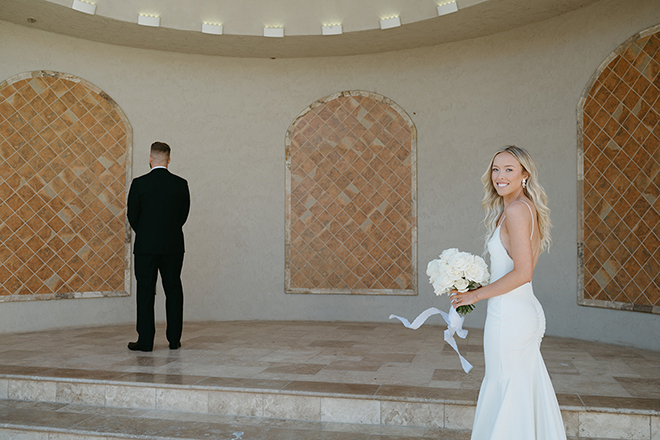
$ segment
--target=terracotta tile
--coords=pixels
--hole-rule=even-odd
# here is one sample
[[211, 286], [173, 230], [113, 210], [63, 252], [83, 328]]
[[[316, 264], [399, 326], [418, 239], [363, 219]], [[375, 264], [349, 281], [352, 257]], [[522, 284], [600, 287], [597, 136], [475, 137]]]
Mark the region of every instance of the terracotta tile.
[[18, 90], [18, 94], [27, 102], [28, 102], [35, 98], [37, 95], [36, 91], [32, 88], [28, 82], [23, 83], [21, 81], [22, 85]]
[[[660, 94], [660, 90], [656, 84], [651, 84], [646, 90], [642, 97], [647, 103], [652, 104], [657, 108], [657, 99]], [[653, 72], [649, 74], [649, 78], [657, 78], [660, 71], [660, 64], [654, 61], [649, 64], [649, 69]]]
[[605, 99], [604, 103], [602, 105], [603, 109], [609, 114], [612, 114], [618, 106], [619, 106], [620, 102], [616, 97], [610, 94], [608, 94], [608, 95]]
[[608, 91], [613, 91], [617, 85], [621, 82], [621, 78], [617, 75], [608, 67], [601, 73], [599, 79], [603, 85]]
[[49, 263], [48, 265], [41, 265], [41, 266], [36, 273], [37, 277], [41, 280], [44, 281], [48, 280], [51, 276], [53, 276], [54, 271], [52, 267], [51, 268]]
[[[601, 108], [600, 104], [596, 102], [593, 98], [589, 97], [585, 106], [585, 113], [589, 118], [593, 119], [596, 115], [601, 109]], [[625, 98], [625, 93], [624, 95], [619, 99], [623, 99], [624, 96]]]
[[[321, 220], [317, 228], [317, 222], [311, 222], [309, 229], [299, 235], [305, 242], [312, 243], [313, 252], [317, 252], [322, 261], [327, 260], [329, 268], [323, 269], [323, 263], [318, 267], [325, 275], [322, 279], [318, 273], [307, 273], [307, 281], [319, 281], [325, 288], [329, 282], [346, 287], [345, 279], [351, 279], [350, 285], [364, 287], [365, 282], [373, 284], [372, 279], [358, 280], [367, 274], [366, 265], [373, 269], [375, 259], [369, 252], [374, 249], [374, 244], [364, 231], [379, 237], [384, 236], [367, 217], [375, 211], [370, 199], [375, 195], [374, 188], [368, 182], [384, 172], [385, 165], [392, 163], [399, 166], [400, 162], [389, 162], [391, 155], [379, 144], [372, 143], [376, 135], [382, 136], [384, 123], [392, 130], [400, 128], [390, 115], [386, 115], [383, 106], [368, 105], [375, 113], [365, 108], [359, 124], [344, 105], [333, 105], [340, 114], [334, 115], [330, 107], [322, 108], [318, 107], [306, 117], [298, 132], [293, 132], [292, 139], [309, 139], [304, 143], [292, 141], [291, 160], [295, 176], [303, 170], [309, 174], [317, 163], [316, 183], [308, 176], [303, 177], [304, 187], [310, 194], [300, 192], [292, 185], [292, 198], [302, 203], [302, 198], [315, 197], [324, 210], [315, 205], [305, 205], [306, 210], [293, 204], [293, 214], [299, 216], [310, 212]], [[296, 261], [307, 253], [305, 264], [313, 265], [316, 257], [307, 252], [312, 248], [306, 248], [300, 253], [292, 252]], [[325, 129], [323, 120], [335, 129], [331, 132]], [[389, 142], [389, 133], [383, 135], [380, 141]], [[382, 203], [384, 197], [378, 193], [378, 204]], [[351, 269], [345, 265], [346, 261], [356, 265]], [[341, 256], [342, 262], [335, 257], [327, 258], [332, 254]], [[311, 145], [319, 145], [318, 151], [312, 150]], [[293, 224], [303, 224], [294, 217]], [[301, 277], [300, 272], [294, 272], [296, 277]], [[328, 144], [321, 140], [328, 137]], [[309, 233], [318, 234], [316, 239]], [[357, 271], [358, 277], [350, 271]], [[327, 178], [337, 184], [332, 185]], [[327, 176], [323, 178], [319, 171]], [[364, 242], [358, 247], [357, 242]], [[384, 252], [379, 248], [377, 252]]]
[[43, 245], [35, 252], [38, 257], [44, 262], [47, 262], [53, 257], [54, 253], [52, 249], [51, 249], [47, 246]]
[[19, 289], [21, 288], [23, 284], [22, 283], [17, 277], [12, 275], [2, 284], [3, 288], [5, 288], [9, 293], [10, 294], [18, 294]]
[[110, 258], [107, 263], [108, 265], [116, 271], [124, 268], [125, 263], [123, 258], [120, 257], [116, 255], [115, 256]]
[[633, 66], [631, 66], [621, 79], [626, 82], [628, 84], [635, 84], [640, 77], [641, 77], [641, 74], [639, 70], [638, 70]]
[[[655, 258], [659, 258], [658, 249], [660, 249], [660, 240], [657, 235], [658, 233], [656, 228], [653, 233], [648, 235], [645, 240], [644, 245], [647, 249], [652, 250], [656, 250], [653, 253]], [[656, 273], [660, 274], [660, 270]]]
[[75, 271], [65, 264], [62, 264], [58, 269], [57, 267], [59, 264], [56, 259], [51, 260], [51, 264], [53, 264], [53, 269], [56, 274], [65, 282], [69, 280], [75, 273]]
[[633, 138], [638, 142], [642, 145], [646, 140], [651, 132], [648, 127], [647, 127], [643, 124], [639, 124], [636, 128], [632, 134]]
[[22, 265], [19, 269], [14, 272], [14, 274], [21, 283], [24, 284], [33, 276], [33, 272], [25, 265]]
[[[12, 234], [14, 232], [10, 230], [6, 225], [0, 224], [0, 241], [4, 241], [7, 240]], [[0, 250], [0, 253], [9, 252], [9, 248], [7, 246], [3, 246]], [[0, 204], [0, 209], [6, 208], [1, 203]], [[2, 258], [1, 254], [0, 258]]]
[[637, 262], [635, 258], [629, 258], [624, 265], [624, 268], [629, 275], [634, 279], [637, 275], [639, 271], [641, 268], [640, 264]]
[[[591, 299], [595, 299], [601, 292], [601, 288], [595, 280], [591, 279], [587, 279], [585, 275], [585, 296]], [[610, 300], [606, 296], [603, 300]]]
[[645, 292], [645, 294], [649, 301], [652, 305], [656, 306], [660, 305], [660, 285], [656, 282], [649, 285]]
[[621, 269], [615, 274], [614, 279], [617, 285], [621, 288], [623, 288], [628, 285], [628, 284], [631, 280], [631, 276], [627, 273], [625, 269]]
[[651, 84], [651, 82], [646, 78], [638, 71], [637, 70], [638, 77], [632, 88], [638, 95], [643, 96], [647, 89]]
[[626, 50], [622, 52], [620, 56], [622, 57], [634, 65], [636, 64], [635, 61], [641, 54], [646, 54], [642, 50], [646, 43], [646, 39], [640, 39], [633, 44], [629, 46]]
[[[21, 94], [17, 92], [9, 96], [6, 100], [13, 110], [13, 112], [7, 112], [13, 116], [18, 115], [17, 110], [20, 110], [23, 106], [27, 104], [27, 102]], [[8, 120], [11, 118], [7, 118]]]
[[5, 241], [4, 243], [5, 247], [9, 249], [13, 252], [15, 252], [20, 248], [23, 246], [23, 241], [18, 237], [14, 234], [11, 234]]
[[83, 96], [79, 97], [79, 101], [83, 106], [89, 110], [99, 104], [99, 103], [103, 98], [99, 95], [96, 93], [89, 91], [88, 92], [88, 93]]
[[[625, 97], [622, 102], [628, 109], [632, 111], [637, 108], [641, 109], [644, 104], [641, 98], [634, 90], [630, 89]], [[636, 116], [639, 118], [639, 109]], [[637, 106], [640, 105], [640, 107]]]
[[11, 277], [11, 273], [7, 268], [2, 265], [0, 265], [0, 279], [3, 280], [7, 280]]
[[[0, 88], [0, 96], [7, 98], [18, 90], [16, 88], [13, 84], [11, 85], [7, 84], [4, 88]], [[17, 85], [21, 83], [21, 81], [19, 81], [15, 83], [17, 84]], [[19, 87], [20, 89], [20, 84]]]
[[11, 232], [17, 231], [20, 228], [24, 225], [24, 222], [18, 215], [14, 214], [6, 220], [4, 222], [5, 226], [8, 227]]
[[81, 279], [79, 275], [73, 275], [67, 282], [68, 287], [69, 285], [70, 291], [83, 291], [84, 286], [85, 282]]
[[31, 237], [26, 241], [26, 245], [33, 253], [40, 249], [44, 244], [43, 240], [37, 236], [33, 235], [31, 235]]
[[90, 277], [86, 278], [87, 282], [88, 288], [91, 291], [103, 291], [104, 280], [103, 280], [97, 275], [95, 274]]
[[43, 282], [36, 274], [24, 285], [30, 293], [37, 294], [45, 294], [52, 293], [51, 289], [46, 285]]
[[624, 78], [624, 76], [631, 67], [631, 63], [623, 57], [619, 56], [609, 65], [612, 67], [612, 71], [616, 74], [621, 78]]
[[58, 272], [64, 265], [64, 261], [57, 255], [53, 251], [53, 256], [47, 262], [47, 267], [54, 272]]
[[48, 83], [48, 86], [55, 96], [61, 96], [69, 90], [67, 83], [69, 82], [64, 79], [57, 77], [59, 78], [43, 78], [44, 81]]

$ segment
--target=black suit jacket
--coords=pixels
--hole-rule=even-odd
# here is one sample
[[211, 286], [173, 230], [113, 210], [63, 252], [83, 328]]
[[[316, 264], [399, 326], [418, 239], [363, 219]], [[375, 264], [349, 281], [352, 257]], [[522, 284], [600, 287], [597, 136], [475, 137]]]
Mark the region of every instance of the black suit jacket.
[[136, 235], [133, 254], [150, 254], [154, 255], [184, 253], [184, 238], [182, 228], [188, 217], [190, 205], [190, 197], [188, 185], [186, 180], [171, 173], [165, 168], [156, 168], [150, 172], [133, 180], [129, 192], [127, 205], [127, 214], [129, 222]]

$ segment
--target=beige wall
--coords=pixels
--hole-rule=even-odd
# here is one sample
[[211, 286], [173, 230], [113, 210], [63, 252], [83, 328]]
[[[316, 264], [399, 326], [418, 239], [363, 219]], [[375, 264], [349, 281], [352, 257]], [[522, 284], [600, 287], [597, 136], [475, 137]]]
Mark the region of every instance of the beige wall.
[[[660, 320], [654, 315], [576, 306], [577, 265], [576, 256], [576, 106], [585, 86], [601, 62], [631, 35], [660, 22], [660, 3], [655, 0], [606, 1], [552, 20], [484, 38], [402, 52], [341, 58], [257, 60], [192, 56], [106, 45], [40, 32], [0, 21], [0, 79], [27, 71], [44, 69], [71, 73], [89, 81], [108, 93], [128, 116], [134, 131], [134, 177], [147, 172], [148, 145], [155, 139], [169, 142], [174, 149], [171, 170], [189, 179], [193, 206], [186, 228], [187, 250], [183, 274], [187, 320], [230, 320], [265, 319], [386, 321], [390, 313], [412, 317], [430, 305], [448, 308], [448, 299], [434, 297], [422, 267], [447, 246], [480, 253], [483, 235], [480, 178], [494, 149], [511, 142], [528, 148], [539, 162], [541, 177], [550, 198], [555, 239], [550, 254], [542, 255], [535, 275], [534, 288], [547, 314], [547, 334], [621, 343], [660, 349], [655, 335], [660, 334]], [[418, 221], [419, 297], [284, 295], [284, 136], [291, 121], [311, 102], [335, 92], [353, 89], [372, 91], [392, 99], [410, 114], [418, 130]], [[132, 322], [135, 308], [133, 297], [0, 304], [0, 332], [33, 330], [61, 326]], [[466, 326], [483, 327], [485, 302], [467, 319]]]

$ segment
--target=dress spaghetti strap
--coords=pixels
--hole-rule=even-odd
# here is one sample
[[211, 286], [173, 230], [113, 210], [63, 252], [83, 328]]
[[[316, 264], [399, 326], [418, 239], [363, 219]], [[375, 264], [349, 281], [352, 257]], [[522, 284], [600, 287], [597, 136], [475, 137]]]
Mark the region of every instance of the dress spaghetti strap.
[[530, 241], [533, 237], [534, 229], [534, 215], [532, 209], [524, 200], [519, 200], [522, 202], [527, 206], [530, 211], [530, 214], [532, 218], [532, 231], [530, 237]]
[[[532, 220], [532, 231], [530, 236], [530, 240], [532, 240], [534, 231], [534, 215], [532, 209], [524, 200], [519, 200], [523, 203], [528, 207]], [[504, 215], [500, 221], [498, 227], [503, 223], [505, 218], [506, 218], [506, 215]]]

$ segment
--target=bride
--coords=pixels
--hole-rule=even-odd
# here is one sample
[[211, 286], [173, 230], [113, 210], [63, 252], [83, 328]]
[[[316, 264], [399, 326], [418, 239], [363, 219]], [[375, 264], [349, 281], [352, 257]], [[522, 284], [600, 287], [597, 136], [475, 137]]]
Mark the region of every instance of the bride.
[[463, 294], [452, 290], [452, 307], [457, 307], [488, 299], [484, 338], [485, 375], [480, 389], [471, 440], [566, 440], [565, 430], [555, 393], [540, 352], [540, 345], [545, 329], [545, 318], [543, 310], [532, 290], [532, 275], [540, 253], [549, 247], [551, 226], [545, 191], [539, 183], [536, 165], [527, 151], [516, 146], [508, 146], [496, 152], [491, 161], [490, 167], [482, 177], [485, 194], [482, 204], [486, 213], [484, 222], [487, 228], [487, 247], [491, 261], [491, 284]]

